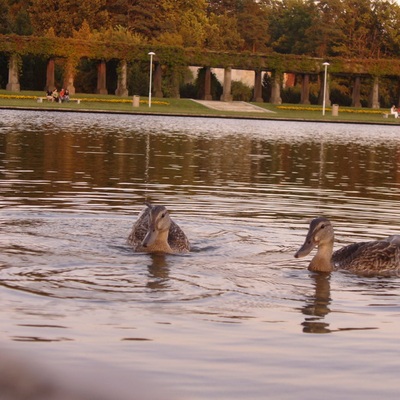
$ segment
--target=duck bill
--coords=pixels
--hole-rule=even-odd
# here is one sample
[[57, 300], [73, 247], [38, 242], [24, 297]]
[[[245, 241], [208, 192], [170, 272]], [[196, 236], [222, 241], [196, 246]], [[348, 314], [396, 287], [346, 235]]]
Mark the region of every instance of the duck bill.
[[145, 237], [142, 242], [142, 246], [145, 247], [151, 246], [155, 241], [157, 237], [157, 233], [154, 226], [150, 226], [148, 231]]
[[306, 256], [312, 251], [316, 244], [312, 239], [307, 236], [307, 237], [304, 243], [300, 249], [295, 253], [294, 257], [297, 258], [305, 257]]

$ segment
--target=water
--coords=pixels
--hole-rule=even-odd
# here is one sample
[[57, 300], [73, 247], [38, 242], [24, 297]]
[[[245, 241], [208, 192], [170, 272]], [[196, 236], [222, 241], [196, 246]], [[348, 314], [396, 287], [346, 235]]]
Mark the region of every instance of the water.
[[[292, 258], [304, 239], [310, 219], [321, 214], [332, 219], [336, 230], [337, 246], [372, 238], [380, 238], [400, 232], [400, 140], [399, 127], [267, 121], [15, 111], [2, 111], [0, 120], [1, 226], [0, 279], [0, 347], [20, 352], [33, 363], [58, 371], [65, 380], [73, 371], [98, 388], [112, 388], [112, 397], [131, 398], [134, 387], [159, 399], [289, 399], [350, 398], [354, 399], [397, 398], [400, 388], [398, 380], [400, 353], [398, 343], [400, 306], [398, 277], [362, 277], [338, 271], [326, 277], [307, 272], [307, 259]], [[134, 254], [126, 243], [130, 228], [145, 201], [165, 205], [192, 242], [192, 253], [183, 256]], [[98, 381], [97, 371], [103, 371], [105, 379]], [[96, 377], [85, 378], [91, 370]]]

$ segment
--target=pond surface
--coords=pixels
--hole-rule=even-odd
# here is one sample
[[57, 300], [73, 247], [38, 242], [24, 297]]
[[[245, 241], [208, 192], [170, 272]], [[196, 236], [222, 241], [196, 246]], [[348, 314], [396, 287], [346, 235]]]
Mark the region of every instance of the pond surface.
[[[363, 277], [341, 272], [321, 276], [307, 271], [308, 259], [294, 259], [293, 255], [303, 242], [311, 218], [321, 215], [330, 217], [336, 229], [337, 246], [400, 233], [400, 127], [293, 122], [16, 111], [1, 111], [0, 121], [1, 227], [0, 254], [0, 348], [14, 349], [26, 355], [31, 362], [60, 370], [65, 376], [72, 371], [96, 371], [100, 366], [106, 369], [107, 381], [93, 380], [93, 386], [112, 386], [117, 399], [125, 385], [132, 394], [140, 383], [155, 399], [243, 399], [398, 398], [400, 361], [400, 277]], [[193, 252], [185, 256], [134, 254], [126, 242], [132, 224], [146, 201], [165, 205], [191, 241]]]

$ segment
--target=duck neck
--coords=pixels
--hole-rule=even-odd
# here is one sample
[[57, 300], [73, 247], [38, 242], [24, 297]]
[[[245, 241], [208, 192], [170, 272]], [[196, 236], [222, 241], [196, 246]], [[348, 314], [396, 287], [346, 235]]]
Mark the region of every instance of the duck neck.
[[168, 240], [169, 231], [165, 230], [158, 233], [157, 237], [155, 241], [152, 246], [157, 251], [159, 251], [169, 253], [172, 251], [169, 245]]
[[310, 271], [321, 272], [331, 272], [333, 268], [332, 267], [332, 262], [331, 262], [333, 250], [333, 241], [329, 241], [331, 242], [320, 243], [318, 247], [317, 253], [311, 261], [308, 268]]

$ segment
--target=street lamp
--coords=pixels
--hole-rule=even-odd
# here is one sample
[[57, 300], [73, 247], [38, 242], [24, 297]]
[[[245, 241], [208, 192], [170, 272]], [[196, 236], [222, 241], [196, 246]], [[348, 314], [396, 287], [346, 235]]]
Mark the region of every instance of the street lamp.
[[151, 107], [151, 103], [152, 85], [152, 70], [153, 56], [156, 54], [153, 52], [149, 52], [148, 55], [150, 55], [150, 70], [149, 87], [149, 107]]
[[322, 65], [325, 67], [324, 80], [323, 97], [323, 108], [322, 115], [325, 115], [326, 96], [327, 76], [327, 68], [330, 64], [328, 62], [324, 62]]

